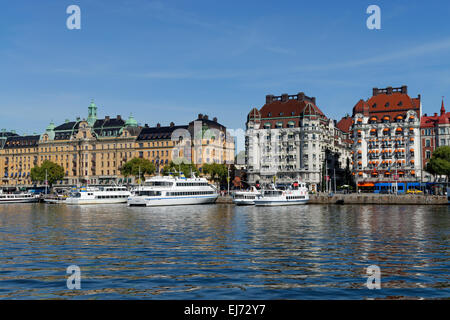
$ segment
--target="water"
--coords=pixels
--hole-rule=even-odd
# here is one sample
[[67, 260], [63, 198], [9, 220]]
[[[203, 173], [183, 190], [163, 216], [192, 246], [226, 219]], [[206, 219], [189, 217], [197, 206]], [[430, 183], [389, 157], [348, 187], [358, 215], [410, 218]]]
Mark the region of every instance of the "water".
[[[159, 208], [129, 208], [124, 205], [74, 206], [35, 204], [0, 205], [0, 299], [263, 299], [299, 299], [450, 298], [450, 256], [449, 249], [450, 213], [447, 206], [329, 206], [311, 205], [291, 207], [237, 207], [225, 204]], [[381, 290], [366, 289], [366, 267], [377, 264], [381, 270]], [[68, 290], [66, 268], [74, 264], [81, 268], [81, 290]]]

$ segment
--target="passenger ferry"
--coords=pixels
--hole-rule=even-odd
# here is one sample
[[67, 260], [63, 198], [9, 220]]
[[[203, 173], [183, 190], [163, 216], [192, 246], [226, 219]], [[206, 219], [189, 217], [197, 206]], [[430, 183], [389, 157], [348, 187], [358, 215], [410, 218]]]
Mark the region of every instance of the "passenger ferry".
[[11, 203], [23, 203], [38, 202], [39, 198], [39, 196], [31, 193], [25, 193], [7, 194], [3, 193], [3, 190], [0, 190], [0, 204]]
[[281, 190], [272, 185], [272, 189], [264, 190], [261, 197], [254, 200], [256, 206], [276, 206], [297, 205], [306, 204], [309, 200], [309, 195], [308, 190], [305, 183], [294, 182], [287, 190]]
[[129, 197], [127, 202], [129, 206], [160, 206], [183, 205], [189, 205], [215, 203], [219, 195], [217, 189], [204, 178], [198, 178], [194, 176], [191, 178], [181, 178], [169, 176], [158, 176], [147, 179], [144, 183], [144, 186], [140, 187], [133, 195]]
[[101, 204], [109, 204], [126, 203], [128, 198], [131, 194], [126, 187], [118, 186], [102, 186], [100, 187], [93, 187], [81, 188], [71, 193], [64, 202], [69, 205]]
[[246, 191], [235, 191], [233, 194], [233, 203], [237, 205], [254, 205], [255, 203], [255, 199], [259, 198], [261, 196], [261, 192], [257, 190], [253, 185], [250, 190]]

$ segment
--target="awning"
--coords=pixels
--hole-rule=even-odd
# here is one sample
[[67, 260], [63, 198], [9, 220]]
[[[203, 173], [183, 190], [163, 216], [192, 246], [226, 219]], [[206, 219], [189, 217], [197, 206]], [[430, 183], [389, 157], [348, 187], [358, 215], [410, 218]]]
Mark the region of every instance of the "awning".
[[362, 183], [358, 183], [358, 187], [373, 187], [375, 186], [374, 183], [364, 182]]

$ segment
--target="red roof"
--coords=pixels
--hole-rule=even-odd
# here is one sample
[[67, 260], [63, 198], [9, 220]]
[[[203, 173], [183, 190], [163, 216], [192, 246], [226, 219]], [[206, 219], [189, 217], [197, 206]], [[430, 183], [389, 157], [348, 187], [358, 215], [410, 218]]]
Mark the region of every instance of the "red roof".
[[446, 112], [445, 110], [443, 100], [442, 103], [441, 108], [439, 116], [436, 112], [433, 116], [427, 116], [426, 114], [421, 117], [421, 121], [420, 126], [422, 128], [428, 128], [433, 127], [440, 124], [450, 124], [450, 112]]
[[353, 117], [347, 116], [345, 117], [344, 117], [337, 123], [336, 127], [342, 131], [346, 133], [348, 133], [349, 132], [352, 125], [352, 118]]
[[388, 116], [392, 120], [400, 115], [404, 117], [408, 110], [414, 110], [419, 116], [420, 112], [420, 95], [416, 98], [411, 98], [406, 92], [406, 86], [403, 90], [393, 91], [392, 88], [388, 94], [387, 89], [374, 89], [374, 95], [366, 101], [360, 99], [353, 109], [353, 116], [358, 112], [370, 117], [375, 116], [380, 121], [384, 116]]
[[294, 99], [290, 99], [289, 101], [283, 102], [279, 100], [266, 104], [260, 109], [261, 117], [265, 118], [276, 117], [281, 117], [298, 116], [302, 114], [302, 113], [314, 115], [319, 115], [325, 117], [323, 113], [313, 102], [305, 100], [301, 101]]

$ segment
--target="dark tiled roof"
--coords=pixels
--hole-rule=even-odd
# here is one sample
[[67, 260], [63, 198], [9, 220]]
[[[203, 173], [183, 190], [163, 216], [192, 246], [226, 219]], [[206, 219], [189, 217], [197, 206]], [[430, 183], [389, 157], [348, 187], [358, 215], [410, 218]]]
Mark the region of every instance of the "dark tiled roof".
[[5, 137], [18, 136], [18, 134], [11, 132], [0, 132], [0, 137]]
[[67, 122], [56, 127], [55, 127], [54, 131], [71, 130], [75, 129], [76, 130], [78, 129], [80, 121], [73, 121], [71, 122]]
[[38, 145], [40, 137], [40, 135], [33, 135], [31, 136], [14, 136], [8, 137], [8, 138], [4, 146], [5, 149], [13, 148], [34, 147]]
[[139, 135], [137, 139], [138, 141], [147, 140], [171, 139], [172, 132], [178, 129], [188, 129], [188, 126], [166, 126], [164, 127], [145, 127], [141, 130]]
[[125, 121], [122, 119], [112, 118], [108, 119], [104, 118], [106, 119], [99, 119], [95, 121], [94, 125], [94, 129], [106, 128], [117, 127], [122, 127], [125, 125]]

